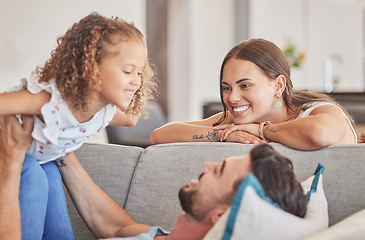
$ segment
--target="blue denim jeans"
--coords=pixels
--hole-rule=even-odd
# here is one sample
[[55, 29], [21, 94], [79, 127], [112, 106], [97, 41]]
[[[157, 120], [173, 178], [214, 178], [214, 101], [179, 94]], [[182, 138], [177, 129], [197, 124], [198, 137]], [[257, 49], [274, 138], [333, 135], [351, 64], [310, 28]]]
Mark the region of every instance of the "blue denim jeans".
[[22, 171], [19, 197], [21, 213], [22, 240], [31, 240], [50, 239], [54, 240], [63, 239], [65, 240], [74, 239], [67, 208], [65, 196], [62, 185], [62, 181], [60, 173], [55, 163], [50, 162], [40, 165], [33, 157], [26, 155], [23, 166]]

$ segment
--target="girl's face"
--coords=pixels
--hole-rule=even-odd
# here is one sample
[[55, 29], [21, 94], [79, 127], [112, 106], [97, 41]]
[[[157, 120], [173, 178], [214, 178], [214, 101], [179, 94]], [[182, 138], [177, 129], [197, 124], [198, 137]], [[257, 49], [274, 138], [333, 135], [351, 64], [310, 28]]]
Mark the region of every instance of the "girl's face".
[[235, 58], [231, 58], [226, 63], [223, 70], [222, 87], [223, 101], [232, 115], [234, 124], [257, 123], [271, 119], [270, 116], [274, 108], [274, 104], [276, 100], [275, 81], [267, 77], [257, 65], [249, 61]]
[[122, 42], [113, 49], [115, 54], [106, 55], [101, 61], [99, 65], [100, 94], [98, 100], [102, 105], [113, 104], [123, 109], [127, 108], [131, 102], [137, 90], [140, 88], [142, 79], [142, 71], [145, 65], [147, 57], [147, 50], [145, 44], [139, 39], [132, 38]]

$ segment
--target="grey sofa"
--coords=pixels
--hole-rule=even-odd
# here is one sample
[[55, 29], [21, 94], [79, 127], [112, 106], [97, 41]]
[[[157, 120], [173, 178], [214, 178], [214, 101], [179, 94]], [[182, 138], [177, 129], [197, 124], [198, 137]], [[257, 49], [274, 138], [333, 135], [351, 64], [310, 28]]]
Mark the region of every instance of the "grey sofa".
[[[181, 211], [177, 195], [180, 187], [186, 184], [191, 180], [198, 177], [202, 170], [202, 162], [207, 161], [220, 162], [230, 156], [247, 154], [253, 145], [248, 145], [236, 143], [179, 143], [155, 145], [145, 148], [108, 144], [98, 144], [86, 143], [76, 153], [81, 163], [97, 184], [131, 214], [135, 221], [151, 225], [159, 225], [166, 229], [170, 228], [174, 225], [178, 215]], [[319, 161], [326, 167], [323, 177], [324, 190], [328, 201], [329, 219], [330, 226], [365, 208], [365, 144], [336, 145], [315, 151], [297, 151], [277, 143], [271, 143], [274, 148], [284, 155], [292, 159], [297, 178], [300, 182], [312, 175]], [[70, 216], [76, 239], [95, 239], [79, 216], [69, 197], [66, 192]]]

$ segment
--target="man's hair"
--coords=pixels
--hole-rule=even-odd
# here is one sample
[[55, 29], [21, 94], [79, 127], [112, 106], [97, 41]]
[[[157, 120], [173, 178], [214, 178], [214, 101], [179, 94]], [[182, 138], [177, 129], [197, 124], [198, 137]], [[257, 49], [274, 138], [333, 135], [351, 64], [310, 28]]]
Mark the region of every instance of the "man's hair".
[[252, 172], [260, 182], [264, 190], [266, 196], [270, 198], [273, 202], [278, 204], [284, 211], [288, 212], [300, 217], [304, 217], [307, 209], [307, 202], [308, 202], [300, 183], [296, 179], [291, 160], [281, 155], [268, 144], [260, 144], [251, 149], [250, 153], [251, 161], [251, 170]]
[[[273, 202], [278, 204], [284, 211], [291, 213], [299, 217], [304, 217], [307, 207], [307, 199], [300, 184], [296, 179], [293, 169], [293, 166], [291, 160], [281, 155], [268, 144], [259, 144], [252, 148], [250, 152], [251, 164], [251, 171], [260, 182], [264, 190], [266, 196], [270, 198]], [[227, 194], [223, 197], [222, 202], [230, 205], [232, 202], [235, 194], [245, 178], [237, 179], [233, 186], [233, 191]]]

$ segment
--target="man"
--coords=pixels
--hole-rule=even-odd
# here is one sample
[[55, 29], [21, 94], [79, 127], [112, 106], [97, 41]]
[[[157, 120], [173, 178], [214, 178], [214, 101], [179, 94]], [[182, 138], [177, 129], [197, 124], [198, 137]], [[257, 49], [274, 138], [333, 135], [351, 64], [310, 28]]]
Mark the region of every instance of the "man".
[[[99, 238], [124, 237], [131, 239], [202, 239], [209, 230], [230, 205], [237, 188], [251, 170], [258, 178], [268, 196], [285, 210], [299, 216], [304, 216], [306, 209], [306, 198], [298, 182], [295, 179], [290, 160], [280, 155], [268, 144], [255, 146], [249, 155], [228, 158], [222, 163], [213, 163], [207, 162], [203, 164], [203, 171], [198, 180], [191, 181], [188, 185], [182, 187], [179, 193], [180, 202], [184, 211], [178, 218], [176, 224], [171, 232], [165, 231], [158, 227], [153, 227], [142, 224], [136, 223], [127, 212], [93, 182], [91, 178], [82, 167], [73, 153], [67, 154], [59, 164], [64, 183], [82, 217], [95, 236]], [[0, 239], [20, 239], [20, 223], [19, 204], [17, 199], [20, 177], [21, 166], [26, 150], [30, 143], [31, 121], [25, 118], [23, 127], [12, 117], [0, 118], [0, 188], [1, 209], [0, 224]], [[9, 193], [4, 189], [12, 189]]]

